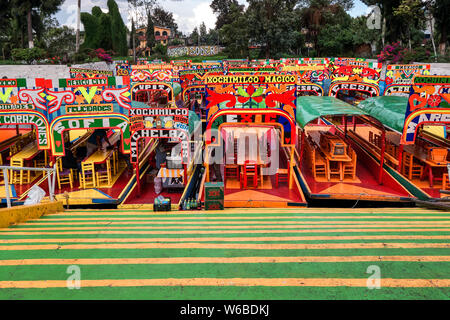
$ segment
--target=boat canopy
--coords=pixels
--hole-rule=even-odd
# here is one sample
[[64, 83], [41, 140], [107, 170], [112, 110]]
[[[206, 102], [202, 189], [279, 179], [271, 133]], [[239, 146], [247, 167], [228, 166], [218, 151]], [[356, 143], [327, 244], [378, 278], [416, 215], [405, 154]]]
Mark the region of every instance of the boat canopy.
[[298, 124], [303, 128], [310, 122], [323, 116], [344, 115], [350, 116], [357, 115], [367, 115], [364, 111], [343, 101], [331, 96], [303, 96], [297, 98], [296, 118]]
[[365, 111], [367, 114], [381, 122], [385, 126], [392, 130], [402, 133], [403, 131], [406, 110], [408, 101], [408, 97], [396, 96], [382, 96], [376, 97], [369, 98], [359, 103], [358, 107]]

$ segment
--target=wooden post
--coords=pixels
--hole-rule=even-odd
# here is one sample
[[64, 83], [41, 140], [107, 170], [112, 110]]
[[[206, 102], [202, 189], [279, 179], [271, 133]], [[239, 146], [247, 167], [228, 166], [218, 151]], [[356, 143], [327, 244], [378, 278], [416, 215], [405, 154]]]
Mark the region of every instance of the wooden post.
[[381, 186], [382, 182], [383, 174], [383, 170], [385, 151], [385, 137], [386, 137], [385, 133], [385, 129], [383, 127], [381, 138], [381, 149], [380, 162], [379, 179], [379, 183]]
[[289, 170], [289, 178], [288, 176], [289, 182], [289, 189], [292, 189], [293, 187], [293, 174], [294, 154], [295, 146], [291, 147], [290, 157]]
[[353, 116], [353, 130], [356, 134], [356, 127], [357, 117], [355, 116]]
[[303, 159], [304, 148], [305, 140], [305, 131], [303, 128], [301, 135], [301, 146], [299, 160], [300, 164], [299, 162], [300, 167]]
[[137, 190], [138, 196], [140, 196], [141, 192], [140, 178], [139, 167], [139, 163], [136, 163], [135, 166], [136, 174]]
[[345, 138], [347, 138], [347, 118], [348, 117], [344, 116], [344, 126]]
[[209, 158], [208, 145], [206, 145], [205, 148], [205, 166], [206, 182], [210, 182], [209, 177], [210, 174], [209, 169]]
[[401, 173], [402, 167], [402, 161], [403, 151], [404, 145], [402, 144], [400, 144], [399, 148], [398, 157], [398, 161], [399, 161], [397, 169], [398, 172]]

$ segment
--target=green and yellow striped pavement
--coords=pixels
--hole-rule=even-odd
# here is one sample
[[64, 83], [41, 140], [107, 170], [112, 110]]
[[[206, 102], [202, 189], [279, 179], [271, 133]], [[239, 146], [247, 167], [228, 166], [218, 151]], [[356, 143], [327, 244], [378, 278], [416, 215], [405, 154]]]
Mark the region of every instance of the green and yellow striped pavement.
[[[232, 209], [221, 211], [204, 211], [157, 213], [146, 210], [69, 210], [59, 214], [50, 215], [5, 229], [0, 229], [0, 299], [287, 299], [450, 299], [450, 213], [416, 208], [353, 209], [291, 208], [285, 209]], [[67, 288], [69, 277], [73, 276], [74, 265], [80, 268], [80, 289]], [[380, 289], [366, 287], [374, 269], [380, 270]]]

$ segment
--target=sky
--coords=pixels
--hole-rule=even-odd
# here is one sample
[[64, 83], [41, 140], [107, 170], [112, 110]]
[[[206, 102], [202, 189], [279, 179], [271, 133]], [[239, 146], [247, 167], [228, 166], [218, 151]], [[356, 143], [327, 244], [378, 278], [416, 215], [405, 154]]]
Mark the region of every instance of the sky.
[[[172, 12], [175, 20], [179, 27], [179, 30], [186, 34], [190, 34], [194, 28], [200, 26], [201, 22], [205, 22], [207, 28], [214, 28], [216, 19], [210, 7], [211, 1], [205, 0], [158, 0], [159, 4], [167, 11]], [[61, 25], [66, 25], [76, 29], [77, 0], [65, 0], [61, 7], [61, 10], [55, 15]], [[92, 7], [99, 6], [104, 12], [108, 12], [107, 5], [107, 0], [81, 0], [81, 12], [91, 12]], [[116, 0], [123, 19], [125, 24], [131, 29], [131, 22], [128, 18], [128, 5], [126, 0]], [[355, 0], [355, 7], [348, 13], [354, 17], [367, 14], [368, 7], [359, 0]], [[241, 4], [246, 4], [246, 0], [238, 0]]]

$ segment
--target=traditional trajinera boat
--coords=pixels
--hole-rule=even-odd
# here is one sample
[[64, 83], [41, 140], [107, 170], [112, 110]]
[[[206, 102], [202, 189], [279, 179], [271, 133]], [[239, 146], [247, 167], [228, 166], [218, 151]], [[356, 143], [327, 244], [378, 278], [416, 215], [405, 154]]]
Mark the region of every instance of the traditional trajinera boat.
[[[195, 64], [188, 60], [170, 62], [140, 60], [136, 66], [124, 61], [116, 61], [114, 71], [68, 68], [68, 78], [0, 79], [0, 162], [9, 169], [1, 172], [4, 186], [0, 191], [2, 203], [22, 204], [36, 185], [67, 205], [89, 205], [147, 206], [168, 198], [173, 208], [272, 207], [307, 206], [309, 199], [332, 199], [407, 202], [445, 197], [449, 188], [446, 131], [450, 83], [448, 77], [431, 77], [429, 65], [388, 66], [385, 81], [381, 79], [381, 65], [360, 59], [330, 58], [304, 59], [207, 61]], [[52, 178], [33, 168], [56, 169]]]

